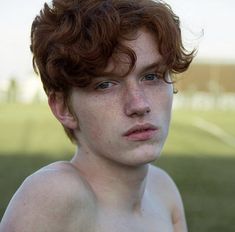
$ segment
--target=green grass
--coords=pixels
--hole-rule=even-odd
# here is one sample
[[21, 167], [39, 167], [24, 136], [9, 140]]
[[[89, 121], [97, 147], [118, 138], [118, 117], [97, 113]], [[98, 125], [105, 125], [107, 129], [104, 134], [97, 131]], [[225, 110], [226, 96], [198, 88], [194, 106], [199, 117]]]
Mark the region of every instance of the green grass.
[[[166, 153], [182, 155], [197, 155], [222, 156], [235, 156], [235, 111], [203, 111], [181, 110], [175, 110], [173, 113], [172, 123], [168, 139], [164, 150]], [[232, 145], [225, 142], [219, 137], [207, 131], [209, 128], [202, 129], [197, 127], [196, 123], [198, 119], [200, 119], [221, 129], [230, 137], [234, 140], [234, 144]]]
[[206, 157], [198, 156], [192, 157], [182, 156], [164, 156], [157, 165], [165, 169], [174, 179], [182, 195], [189, 227], [189, 231], [196, 232], [209, 232], [207, 231], [219, 232], [223, 231], [230, 232], [235, 231], [234, 217], [235, 207], [235, 203], [234, 199], [235, 193], [235, 168], [234, 170], [235, 161], [235, 157], [214, 157], [204, 156]]
[[70, 153], [73, 151], [73, 147], [70, 142], [65, 136], [62, 126], [56, 121], [46, 104], [30, 105], [18, 104], [6, 105], [0, 105], [0, 127], [2, 132], [5, 132], [0, 134], [0, 154], [19, 154], [30, 155], [30, 156], [34, 153], [41, 153], [53, 155]]
[[[190, 232], [205, 232], [209, 231], [218, 232], [224, 231], [229, 232], [235, 231], [234, 217], [235, 207], [234, 194], [235, 196], [235, 148], [231, 145], [227, 144], [217, 137], [195, 126], [195, 118], [199, 117], [222, 128], [225, 132], [235, 137], [234, 121], [235, 115], [235, 111], [227, 112], [220, 112], [214, 111], [202, 112], [186, 110], [176, 110], [173, 114], [171, 130], [161, 158], [155, 164], [163, 168], [172, 176], [179, 188], [183, 198]], [[62, 128], [49, 111], [48, 107], [44, 104], [38, 105], [25, 105], [15, 104], [11, 105], [1, 104], [0, 109], [0, 219], [10, 199], [25, 177], [44, 165], [59, 159], [70, 159], [74, 151], [74, 147], [65, 136]]]

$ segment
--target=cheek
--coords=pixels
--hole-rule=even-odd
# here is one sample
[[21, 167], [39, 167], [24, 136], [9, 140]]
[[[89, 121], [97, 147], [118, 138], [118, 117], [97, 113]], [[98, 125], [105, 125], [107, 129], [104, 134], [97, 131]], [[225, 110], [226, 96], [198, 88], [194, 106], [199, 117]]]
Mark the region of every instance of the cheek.
[[168, 132], [171, 119], [172, 104], [173, 100], [173, 94], [172, 92], [168, 94], [164, 103], [165, 115], [164, 114], [165, 120], [165, 134], [167, 137]]
[[82, 134], [90, 139], [95, 140], [99, 139], [100, 136], [102, 136], [103, 130], [102, 131], [102, 126], [99, 121], [99, 116], [96, 114], [92, 114], [95, 112], [82, 112], [84, 113], [80, 113], [78, 118], [79, 122], [79, 126], [81, 134]]
[[166, 121], [167, 126], [166, 124], [167, 128], [168, 127], [171, 119], [171, 113], [172, 109], [173, 95], [171, 94], [169, 95], [167, 95], [167, 97], [165, 99], [163, 103], [164, 103], [162, 107], [163, 107], [164, 116]]
[[171, 118], [172, 105], [173, 97], [173, 88], [172, 90], [171, 86], [165, 86], [168, 87], [163, 90], [165, 91], [157, 92], [156, 95], [158, 95], [154, 97], [155, 101], [152, 102], [153, 108], [154, 108], [153, 113], [153, 115], [157, 121], [158, 124], [161, 125], [163, 132], [164, 136], [168, 134], [168, 130]]
[[112, 141], [117, 140], [114, 139], [115, 135], [114, 134], [115, 130], [113, 126], [110, 122], [110, 118], [109, 115], [103, 113], [103, 114], [99, 113], [99, 115], [94, 114], [90, 112], [86, 114], [81, 114], [80, 129], [78, 138], [81, 143], [80, 145], [86, 147], [87, 147], [94, 153], [100, 154], [103, 153], [107, 153], [111, 150], [116, 149], [116, 144]]
[[171, 115], [172, 104], [173, 100], [173, 90], [172, 85], [166, 83], [164, 87], [158, 91], [154, 91], [154, 96], [151, 98], [155, 100], [152, 101], [153, 106], [158, 110], [158, 113], [160, 113], [164, 114], [168, 119], [167, 115]]
[[114, 112], [116, 108], [112, 98], [112, 105], [109, 97], [91, 96], [87, 94], [81, 93], [74, 95], [73, 102], [73, 108], [78, 120], [78, 128], [76, 132], [79, 141], [83, 141], [87, 143], [95, 143], [93, 144], [108, 142], [110, 141], [112, 129], [116, 114]]
[[100, 104], [96, 104], [96, 106], [93, 105], [91, 108], [89, 105], [84, 106], [78, 114], [78, 118], [80, 131], [80, 134], [86, 138], [86, 140], [89, 140], [93, 142], [104, 140], [108, 141], [111, 135], [110, 135], [112, 128], [112, 121], [114, 121], [115, 120], [110, 109], [105, 109], [105, 107], [104, 106]]
[[163, 92], [163, 95], [161, 99], [162, 99], [162, 106], [165, 110], [167, 114], [169, 114], [170, 117], [171, 113], [173, 98], [173, 88], [172, 84], [167, 84], [166, 83], [167, 87], [165, 92]]

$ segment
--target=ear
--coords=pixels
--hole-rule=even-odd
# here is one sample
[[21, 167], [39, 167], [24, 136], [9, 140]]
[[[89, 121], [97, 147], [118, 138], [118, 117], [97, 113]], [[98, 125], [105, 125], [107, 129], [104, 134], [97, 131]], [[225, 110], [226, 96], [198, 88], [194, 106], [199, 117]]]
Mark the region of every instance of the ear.
[[54, 93], [50, 93], [48, 97], [48, 103], [55, 117], [59, 120], [62, 125], [70, 129], [75, 129], [78, 127], [78, 123], [76, 118], [70, 111], [68, 106], [65, 101], [63, 94], [64, 93], [58, 92], [52, 92]]

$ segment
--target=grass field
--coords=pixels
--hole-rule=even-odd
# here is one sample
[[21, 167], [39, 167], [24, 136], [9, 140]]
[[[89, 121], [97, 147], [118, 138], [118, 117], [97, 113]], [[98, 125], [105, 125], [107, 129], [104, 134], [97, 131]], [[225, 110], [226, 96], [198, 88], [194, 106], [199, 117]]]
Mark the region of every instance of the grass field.
[[[234, 199], [235, 193], [235, 142], [233, 143], [235, 136], [235, 111], [205, 111], [175, 110], [173, 114], [171, 130], [164, 150], [162, 156], [155, 164], [163, 168], [173, 177], [181, 192], [185, 206], [186, 214], [190, 232], [205, 232], [209, 231], [218, 232], [224, 231], [229, 232], [235, 231], [235, 203]], [[1, 218], [8, 203], [13, 194], [24, 179], [27, 176], [45, 164], [61, 159], [70, 159], [75, 149], [66, 138], [61, 127], [53, 118], [45, 104], [33, 105], [24, 105], [16, 104], [8, 105], [0, 104], [0, 111], [0, 218]]]

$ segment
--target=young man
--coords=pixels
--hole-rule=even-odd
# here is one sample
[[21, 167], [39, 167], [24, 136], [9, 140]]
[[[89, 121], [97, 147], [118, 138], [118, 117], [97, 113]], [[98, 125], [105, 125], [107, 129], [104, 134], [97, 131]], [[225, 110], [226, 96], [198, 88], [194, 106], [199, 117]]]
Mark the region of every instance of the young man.
[[46, 3], [43, 9], [33, 22], [31, 39], [32, 43], [31, 48], [34, 55], [34, 66], [40, 74], [51, 110], [64, 127], [66, 132], [73, 142], [77, 144], [77, 150], [71, 161], [62, 161], [51, 164], [41, 169], [26, 179], [11, 201], [1, 222], [1, 232], [60, 232], [174, 232], [182, 232], [187, 231], [183, 207], [180, 195], [171, 178], [162, 170], [149, 164], [159, 157], [167, 135], [170, 120], [173, 94], [172, 74], [186, 71], [195, 53], [187, 53], [182, 44], [178, 18], [166, 4], [149, 0], [54, 0], [50, 8]]

